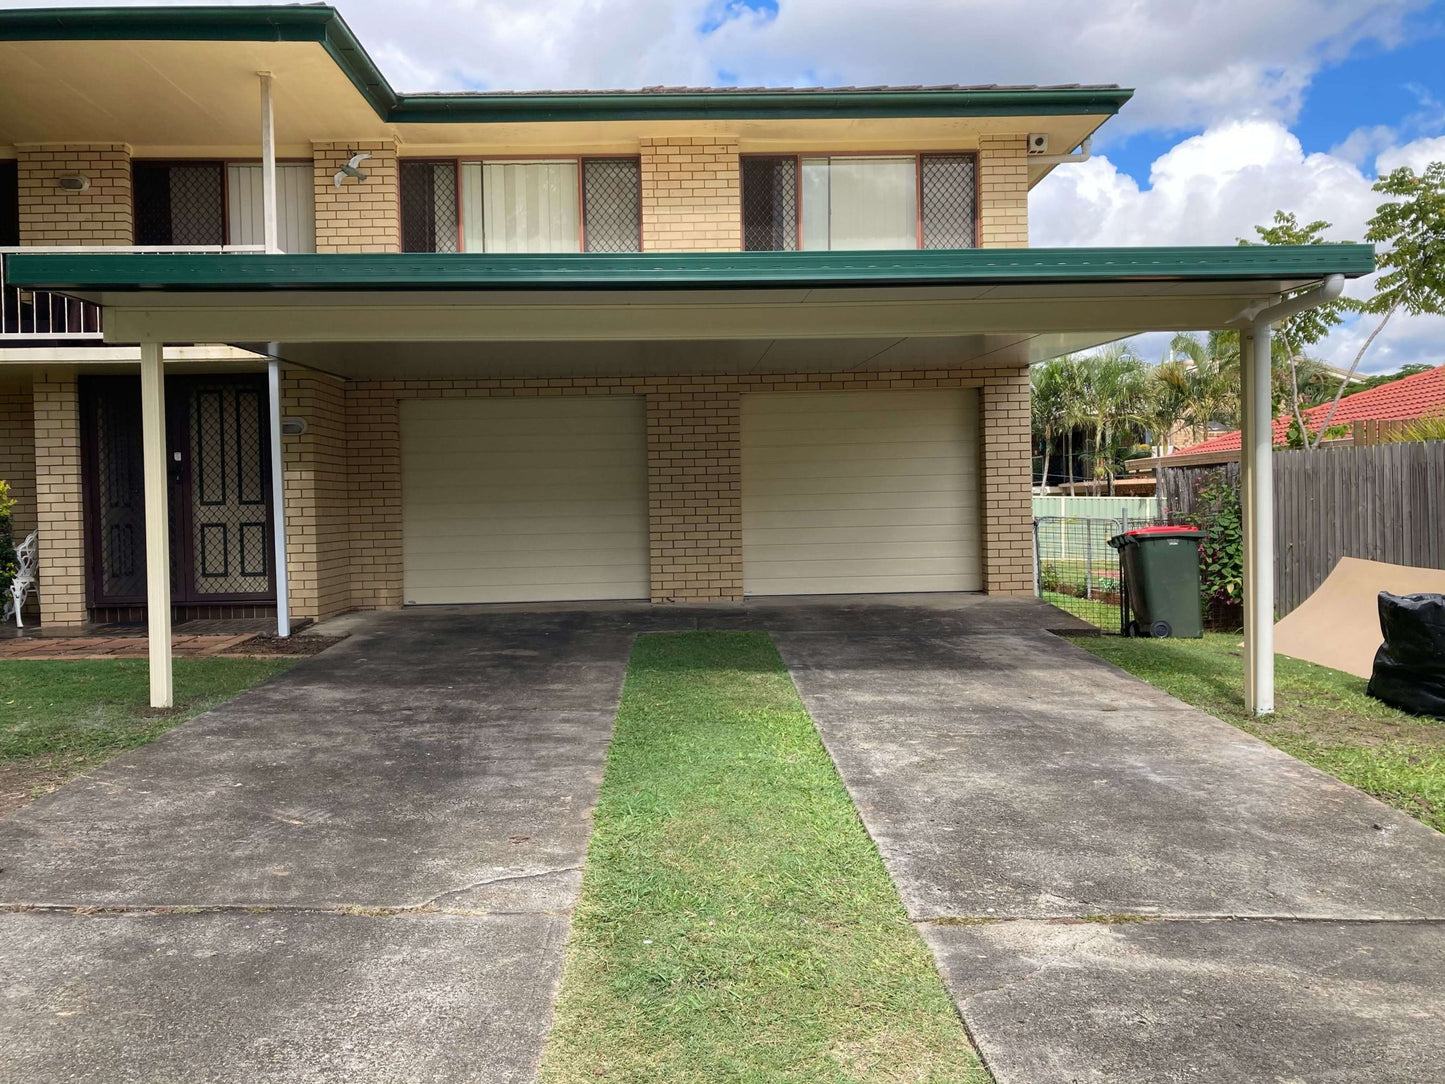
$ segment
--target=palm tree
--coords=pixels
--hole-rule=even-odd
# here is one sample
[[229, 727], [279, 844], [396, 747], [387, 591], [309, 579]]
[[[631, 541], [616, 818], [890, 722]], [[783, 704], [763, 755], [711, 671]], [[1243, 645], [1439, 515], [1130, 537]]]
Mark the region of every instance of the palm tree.
[[1190, 426], [1196, 443], [1204, 438], [1212, 422], [1234, 427], [1238, 422], [1240, 377], [1238, 332], [1232, 331], [1212, 331], [1203, 339], [1192, 333], [1178, 333], [1171, 342], [1170, 352], [1185, 365], [1188, 406], [1185, 419]]
[[1031, 414], [1033, 431], [1042, 444], [1042, 456], [1040, 484], [1047, 487], [1049, 464], [1053, 441], [1066, 422], [1071, 381], [1069, 357], [1060, 357], [1035, 366], [1031, 371]]
[[1115, 343], [1081, 359], [1079, 364], [1081, 397], [1093, 434], [1093, 471], [1096, 482], [1107, 482], [1112, 493], [1115, 473], [1108, 451], [1120, 428], [1130, 423], [1142, 423], [1146, 408], [1146, 373], [1143, 363], [1127, 344]]

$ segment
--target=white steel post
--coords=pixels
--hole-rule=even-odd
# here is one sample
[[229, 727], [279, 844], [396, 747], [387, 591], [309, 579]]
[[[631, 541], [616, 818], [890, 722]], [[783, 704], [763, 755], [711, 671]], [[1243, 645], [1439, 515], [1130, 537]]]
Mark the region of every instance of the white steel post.
[[272, 360], [268, 365], [269, 416], [273, 519], [274, 559], [277, 615], [277, 634], [281, 637], [289, 637], [291, 630], [289, 618], [289, 585], [287, 564], [285, 523], [279, 362]]
[[159, 342], [141, 343], [141, 403], [146, 546], [147, 605], [150, 705], [155, 708], [170, 708], [173, 702], [168, 496], [169, 457], [167, 448], [163, 348]]
[[1242, 484], [1241, 501], [1244, 523], [1244, 587], [1246, 672], [1245, 695], [1247, 709], [1260, 716], [1274, 712], [1274, 566], [1272, 356], [1272, 333], [1269, 323], [1256, 323], [1248, 335], [1241, 334], [1243, 417], [1241, 458]]
[[262, 191], [263, 195], [263, 243], [267, 253], [279, 252], [274, 121], [272, 99], [272, 73], [262, 70], [259, 74], [261, 94]]

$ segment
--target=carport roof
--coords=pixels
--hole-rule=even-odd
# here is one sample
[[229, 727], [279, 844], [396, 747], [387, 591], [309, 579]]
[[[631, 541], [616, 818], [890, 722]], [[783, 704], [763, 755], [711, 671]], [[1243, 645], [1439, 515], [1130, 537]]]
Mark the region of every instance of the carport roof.
[[1202, 247], [932, 250], [928, 251], [575, 254], [271, 254], [17, 253], [7, 258], [6, 280], [12, 285], [85, 295], [148, 291], [181, 292], [329, 291], [623, 290], [836, 287], [892, 287], [997, 284], [1153, 283], [1275, 281], [1283, 290], [1334, 274], [1357, 277], [1374, 271], [1374, 252], [1370, 245], [1333, 244], [1301, 246], [1224, 246]]
[[18, 253], [6, 257], [9, 283], [77, 296], [103, 305], [106, 342], [225, 343], [351, 379], [742, 373], [1024, 365], [1142, 332], [1226, 327], [1286, 294], [1334, 275], [1360, 276], [1374, 269], [1369, 245], [1318, 245], [1299, 247], [1020, 249], [861, 252], [565, 254], [158, 254], [102, 252]]

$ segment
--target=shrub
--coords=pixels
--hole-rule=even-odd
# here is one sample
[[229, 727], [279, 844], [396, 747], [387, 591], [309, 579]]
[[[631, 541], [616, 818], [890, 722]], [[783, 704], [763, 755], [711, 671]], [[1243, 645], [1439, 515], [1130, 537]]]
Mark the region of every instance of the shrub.
[[1229, 606], [1238, 605], [1242, 600], [1243, 570], [1243, 537], [1242, 514], [1238, 484], [1221, 471], [1212, 471], [1203, 477], [1196, 492], [1194, 511], [1187, 519], [1192, 526], [1204, 532], [1205, 536], [1201, 543], [1201, 596], [1206, 612], [1219, 604]]
[[1044, 591], [1058, 592], [1062, 584], [1062, 579], [1056, 565], [1052, 562], [1040, 562], [1039, 575], [1040, 589]]
[[7, 593], [18, 568], [11, 519], [11, 513], [16, 502], [10, 495], [10, 488], [7, 482], [0, 480], [0, 593]]

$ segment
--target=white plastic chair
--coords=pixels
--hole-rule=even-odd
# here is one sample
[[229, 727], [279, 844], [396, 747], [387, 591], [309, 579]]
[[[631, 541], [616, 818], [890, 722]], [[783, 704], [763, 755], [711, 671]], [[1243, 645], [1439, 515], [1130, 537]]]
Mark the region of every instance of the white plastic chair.
[[8, 620], [13, 616], [18, 628], [23, 628], [22, 610], [29, 592], [33, 589], [36, 581], [36, 560], [37, 532], [31, 532], [16, 549], [18, 570], [8, 591], [8, 597], [5, 601], [2, 620]]

